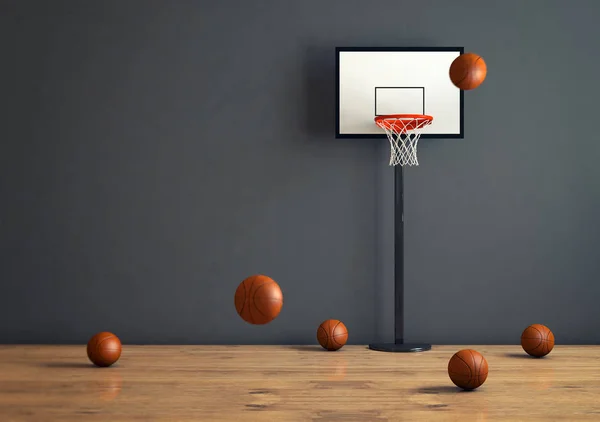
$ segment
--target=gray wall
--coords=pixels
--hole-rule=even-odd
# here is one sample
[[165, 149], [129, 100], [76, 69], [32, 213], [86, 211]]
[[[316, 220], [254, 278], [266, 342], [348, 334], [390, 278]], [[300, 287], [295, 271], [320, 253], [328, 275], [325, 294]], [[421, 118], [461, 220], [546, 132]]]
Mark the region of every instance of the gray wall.
[[[316, 326], [325, 318], [341, 318], [349, 328], [351, 344], [393, 339], [392, 170], [387, 167], [387, 142], [334, 139], [334, 46], [462, 46], [485, 57], [489, 76], [478, 90], [465, 93], [465, 140], [428, 140], [420, 144], [420, 167], [406, 170], [406, 340], [440, 343], [517, 343], [522, 328], [537, 321], [551, 326], [560, 343], [598, 343], [600, 339], [599, 297], [600, 200], [596, 103], [600, 95], [598, 1], [506, 1], [361, 1], [356, 0], [252, 1], [53, 1], [0, 1], [0, 120], [0, 341], [4, 343], [82, 343], [97, 330], [112, 330], [128, 343], [315, 343]], [[234, 311], [233, 295], [238, 282], [251, 273], [267, 273], [279, 282], [286, 296], [283, 312], [272, 324], [255, 328], [243, 322]]]

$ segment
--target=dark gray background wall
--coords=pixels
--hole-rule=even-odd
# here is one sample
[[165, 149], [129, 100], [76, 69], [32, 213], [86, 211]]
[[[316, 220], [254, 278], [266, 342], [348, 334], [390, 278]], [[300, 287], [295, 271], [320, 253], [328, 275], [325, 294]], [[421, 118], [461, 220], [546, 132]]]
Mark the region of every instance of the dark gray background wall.
[[[260, 1], [0, 1], [0, 129], [0, 341], [4, 343], [82, 343], [97, 330], [112, 330], [128, 343], [314, 343], [317, 324], [329, 317], [345, 321], [353, 344], [393, 339], [392, 170], [387, 166], [388, 144], [380, 141], [334, 139], [334, 46], [462, 46], [485, 57], [490, 72], [483, 86], [465, 94], [465, 140], [424, 140], [419, 149], [421, 167], [406, 169], [406, 339], [440, 344], [517, 343], [522, 329], [535, 321], [551, 326], [559, 343], [599, 343], [600, 335], [599, 294], [600, 204], [597, 102], [600, 96], [598, 47], [600, 4], [596, 1], [369, 1], [348, 0]], [[244, 323], [235, 312], [232, 296], [239, 281], [254, 273], [267, 273], [279, 282], [286, 298], [282, 313], [272, 324], [256, 327]]]

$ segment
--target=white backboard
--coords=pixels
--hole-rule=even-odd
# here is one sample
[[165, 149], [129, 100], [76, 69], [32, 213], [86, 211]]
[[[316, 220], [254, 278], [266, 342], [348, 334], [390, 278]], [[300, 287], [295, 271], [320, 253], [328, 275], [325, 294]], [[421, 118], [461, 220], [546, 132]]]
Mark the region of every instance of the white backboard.
[[452, 84], [449, 75], [449, 68], [454, 59], [464, 52], [463, 47], [399, 48], [348, 48], [338, 47], [336, 51], [337, 73], [337, 91], [336, 138], [386, 138], [385, 133], [374, 122], [375, 116], [389, 114], [424, 114], [433, 116], [433, 123], [424, 130], [422, 138], [463, 138], [463, 91]]

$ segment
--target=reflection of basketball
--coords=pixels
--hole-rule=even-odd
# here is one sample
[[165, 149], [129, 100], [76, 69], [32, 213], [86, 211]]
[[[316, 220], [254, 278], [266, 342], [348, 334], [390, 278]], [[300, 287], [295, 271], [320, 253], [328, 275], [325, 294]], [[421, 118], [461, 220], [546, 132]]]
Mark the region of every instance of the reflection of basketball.
[[485, 358], [477, 351], [469, 349], [465, 349], [458, 352], [453, 355], [448, 364], [448, 373], [452, 381], [456, 386], [465, 390], [472, 390], [478, 388], [486, 381], [488, 374], [488, 364]]
[[101, 371], [105, 376], [101, 377], [97, 377], [91, 384], [92, 389], [97, 392], [97, 397], [104, 401], [111, 401], [117, 398], [121, 392], [122, 386], [122, 378], [120, 374], [112, 371], [105, 372]]
[[555, 369], [550, 367], [540, 367], [535, 370], [527, 369], [527, 377], [525, 380], [525, 384], [528, 388], [533, 389], [540, 391], [549, 390], [555, 386]]
[[262, 325], [270, 322], [278, 316], [281, 310], [283, 303], [283, 294], [278, 284], [272, 279], [264, 275], [254, 275], [241, 282], [235, 293], [235, 306], [238, 313], [242, 319], [251, 324]]
[[100, 367], [107, 367], [115, 363], [120, 357], [122, 349], [121, 343], [117, 336], [109, 332], [100, 332], [92, 337], [87, 344], [87, 355], [91, 362]]
[[521, 335], [521, 345], [525, 352], [534, 357], [541, 357], [545, 356], [551, 352], [554, 346], [555, 341], [554, 336], [548, 327], [540, 324], [533, 324], [526, 328]]
[[330, 351], [334, 351], [343, 347], [346, 343], [348, 339], [348, 332], [346, 327], [340, 320], [325, 320], [319, 327], [317, 331], [317, 338], [320, 345], [324, 348]]
[[[348, 362], [344, 359], [336, 359], [336, 360], [328, 362], [326, 366], [325, 366], [327, 374], [328, 374], [327, 379], [329, 381], [342, 381], [346, 378]], [[337, 354], [336, 356], [345, 356], [342, 354]]]
[[477, 88], [485, 79], [487, 74], [487, 67], [485, 61], [479, 55], [472, 53], [465, 53], [456, 58], [451, 64], [449, 72], [450, 78], [453, 84], [462, 90], [469, 90]]

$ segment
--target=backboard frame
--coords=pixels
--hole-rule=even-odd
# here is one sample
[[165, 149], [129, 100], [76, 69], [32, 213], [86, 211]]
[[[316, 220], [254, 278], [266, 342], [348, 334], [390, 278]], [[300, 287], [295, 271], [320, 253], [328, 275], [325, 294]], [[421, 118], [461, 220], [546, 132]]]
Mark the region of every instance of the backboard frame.
[[[343, 52], [456, 52], [461, 55], [464, 54], [464, 47], [336, 47], [336, 130], [336, 138], [345, 139], [386, 139], [386, 135], [383, 131], [381, 134], [362, 134], [340, 133], [340, 96], [341, 92], [340, 85], [340, 54]], [[459, 90], [459, 133], [435, 134], [423, 133], [421, 139], [464, 139], [464, 91]], [[374, 87], [374, 96], [377, 89], [387, 87]], [[373, 119], [376, 115], [376, 110], [374, 110]], [[415, 89], [422, 87], [413, 87]]]

